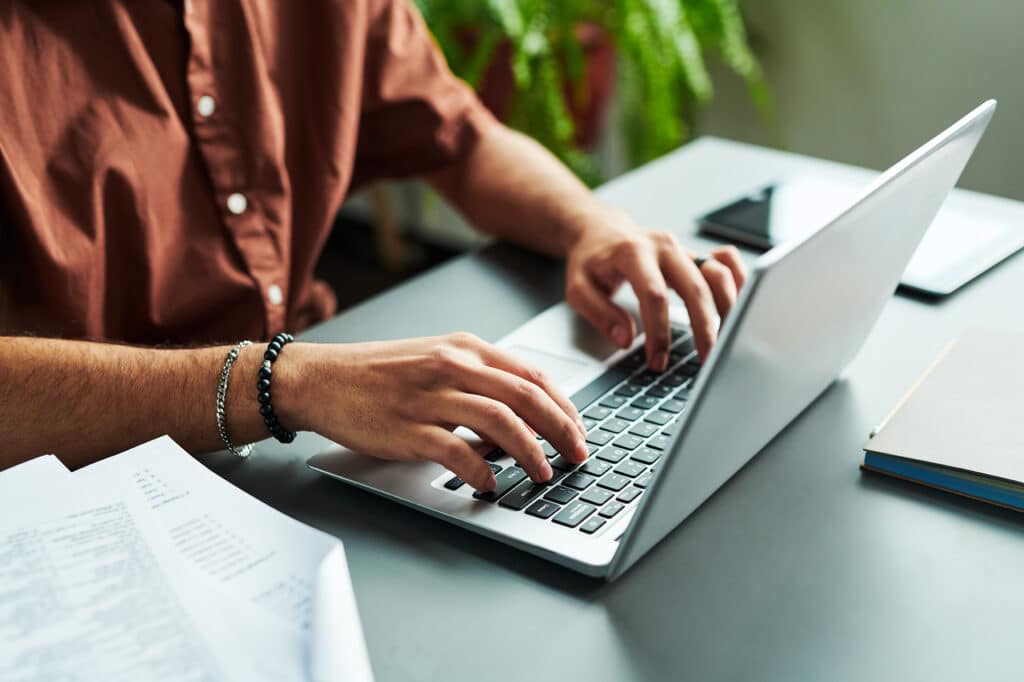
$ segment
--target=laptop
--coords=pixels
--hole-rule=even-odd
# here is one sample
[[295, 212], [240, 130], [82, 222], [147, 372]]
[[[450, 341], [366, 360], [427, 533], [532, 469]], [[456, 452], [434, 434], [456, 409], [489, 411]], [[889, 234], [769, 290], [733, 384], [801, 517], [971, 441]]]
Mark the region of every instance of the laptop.
[[997, 105], [990, 99], [879, 176], [840, 214], [800, 240], [771, 249], [756, 261], [732, 311], [723, 322], [718, 340], [703, 365], [698, 361], [683, 309], [672, 308], [673, 344], [669, 369], [658, 374], [645, 367], [641, 337], [628, 350], [613, 349], [563, 302], [547, 309], [496, 344], [545, 370], [572, 399], [587, 423], [591, 456], [577, 467], [543, 443], [557, 476], [548, 485], [534, 485], [509, 456], [475, 441], [495, 472], [498, 489], [481, 495], [438, 464], [385, 462], [335, 445], [309, 459], [310, 468], [591, 576], [614, 580], [671, 532], [793, 420], [831, 384], [859, 350], [893, 292], [914, 251], [969, 160]]

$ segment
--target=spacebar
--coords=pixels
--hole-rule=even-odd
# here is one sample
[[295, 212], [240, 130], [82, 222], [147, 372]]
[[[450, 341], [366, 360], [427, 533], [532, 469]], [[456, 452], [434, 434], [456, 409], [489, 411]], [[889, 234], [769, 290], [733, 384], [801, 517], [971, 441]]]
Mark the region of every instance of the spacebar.
[[571, 397], [571, 401], [578, 410], [582, 410], [606, 393], [610, 389], [630, 376], [631, 372], [623, 367], [613, 366], [586, 386], [579, 390]]

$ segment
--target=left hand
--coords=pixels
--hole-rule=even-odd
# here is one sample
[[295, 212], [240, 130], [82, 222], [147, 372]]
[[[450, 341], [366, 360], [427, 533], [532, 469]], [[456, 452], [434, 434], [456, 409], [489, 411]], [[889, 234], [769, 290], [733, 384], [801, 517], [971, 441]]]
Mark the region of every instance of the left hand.
[[698, 268], [694, 260], [695, 254], [683, 248], [672, 233], [643, 228], [617, 209], [606, 208], [582, 230], [567, 251], [566, 297], [571, 306], [587, 319], [620, 349], [630, 347], [637, 332], [632, 316], [612, 301], [611, 297], [625, 281], [631, 285], [638, 299], [646, 340], [647, 363], [655, 371], [666, 369], [671, 342], [669, 322], [669, 288], [677, 292], [687, 308], [699, 357], [705, 359], [717, 336], [718, 316], [725, 317], [734, 304], [745, 279], [745, 269], [737, 248], [729, 246], [714, 249], [705, 256], [707, 260]]

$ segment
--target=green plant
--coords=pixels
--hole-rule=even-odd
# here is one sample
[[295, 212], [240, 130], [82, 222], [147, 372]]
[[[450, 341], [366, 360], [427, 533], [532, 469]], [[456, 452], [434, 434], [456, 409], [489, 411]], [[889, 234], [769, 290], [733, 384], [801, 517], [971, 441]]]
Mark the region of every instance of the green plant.
[[756, 105], [766, 112], [770, 102], [758, 63], [751, 51], [736, 0], [459, 0], [415, 0], [454, 72], [476, 88], [502, 43], [510, 46], [514, 91], [508, 123], [538, 139], [586, 179], [597, 180], [592, 158], [575, 144], [575, 124], [565, 96], [587, 97], [581, 88], [585, 57], [576, 33], [582, 25], [598, 26], [614, 45], [619, 74], [618, 82], [629, 161], [635, 165], [670, 151], [686, 140], [697, 108], [711, 99], [712, 85], [704, 57], [713, 52], [746, 81]]

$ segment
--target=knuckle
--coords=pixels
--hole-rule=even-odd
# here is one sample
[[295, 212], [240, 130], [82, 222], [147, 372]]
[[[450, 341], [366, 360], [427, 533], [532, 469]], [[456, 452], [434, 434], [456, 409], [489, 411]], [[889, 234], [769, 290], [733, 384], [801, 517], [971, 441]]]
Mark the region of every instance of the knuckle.
[[534, 385], [543, 386], [549, 385], [549, 376], [542, 370], [535, 367], [528, 367], [526, 370], [526, 379]]
[[449, 376], [457, 372], [461, 367], [461, 358], [456, 348], [446, 344], [441, 344], [433, 349], [430, 358], [432, 364], [436, 372], [442, 375]]
[[662, 249], [669, 250], [674, 250], [680, 247], [679, 241], [675, 234], [665, 231], [660, 231], [653, 233], [653, 239]]
[[615, 253], [620, 256], [630, 258], [634, 258], [640, 255], [642, 248], [641, 242], [637, 239], [633, 238], [626, 238], [619, 242], [614, 249]]
[[477, 336], [469, 332], [461, 331], [452, 333], [448, 337], [449, 341], [455, 346], [461, 348], [470, 348], [477, 347], [483, 342]]
[[541, 389], [529, 381], [523, 380], [516, 383], [515, 387], [516, 397], [521, 404], [535, 404], [540, 402], [541, 398]]
[[662, 307], [668, 304], [668, 295], [667, 288], [663, 285], [652, 284], [647, 287], [644, 293], [644, 296], [648, 303], [653, 306]]
[[482, 406], [482, 417], [489, 425], [505, 427], [511, 420], [511, 410], [503, 404], [495, 401], [490, 401]]

